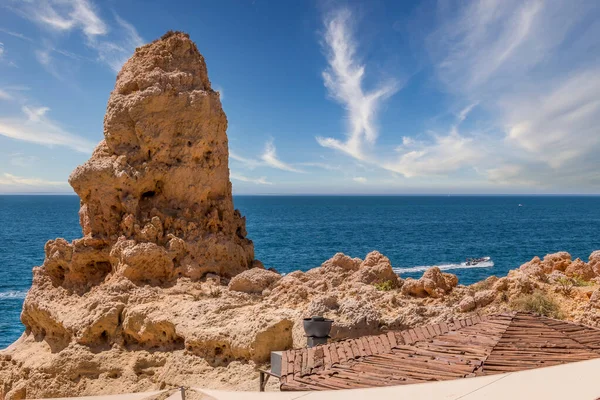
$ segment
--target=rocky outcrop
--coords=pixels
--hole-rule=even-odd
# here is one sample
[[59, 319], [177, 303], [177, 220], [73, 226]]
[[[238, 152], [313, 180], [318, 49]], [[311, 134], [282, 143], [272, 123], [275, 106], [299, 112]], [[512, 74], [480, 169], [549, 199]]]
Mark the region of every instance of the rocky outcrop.
[[589, 264], [593, 270], [595, 275], [598, 277], [600, 276], [600, 250], [599, 250], [592, 252], [589, 258]]
[[494, 301], [497, 295], [496, 291], [492, 290], [484, 290], [476, 293], [474, 297], [474, 300], [478, 308], [479, 307], [484, 307], [488, 305]]
[[596, 277], [596, 275], [592, 266], [582, 261], [582, 260], [578, 258], [568, 265], [564, 272], [566, 276], [572, 277], [576, 277], [587, 281], [592, 279]]
[[381, 283], [389, 282], [391, 288], [399, 287], [401, 282], [397, 274], [393, 270], [389, 259], [377, 251], [370, 252], [365, 259], [359, 266], [358, 270], [353, 275], [353, 280], [366, 284]]
[[565, 276], [589, 281], [600, 277], [600, 251], [595, 251], [589, 257], [589, 262], [587, 263], [578, 258], [574, 261], [568, 252], [560, 252], [546, 255], [543, 260], [536, 256], [530, 261], [520, 266], [519, 270], [535, 279], [543, 281], [549, 279], [555, 280], [561, 276]]
[[453, 288], [457, 286], [458, 282], [458, 278], [454, 274], [442, 273], [438, 267], [432, 267], [426, 271], [421, 278], [417, 280], [411, 279], [406, 279], [402, 288], [403, 293], [411, 296], [420, 297], [425, 297], [427, 296], [435, 298], [441, 297], [451, 292]]
[[323, 263], [321, 267], [325, 269], [338, 268], [344, 271], [357, 271], [360, 267], [363, 261], [359, 258], [352, 258], [342, 253], [336, 253], [333, 257]]
[[260, 293], [269, 288], [272, 284], [281, 279], [281, 275], [275, 272], [258, 268], [253, 268], [235, 276], [230, 282], [228, 286], [229, 290], [248, 293]]
[[600, 289], [596, 289], [591, 295], [589, 301], [591, 305], [595, 308], [599, 308], [600, 310]]
[[461, 312], [467, 312], [475, 310], [477, 306], [477, 304], [473, 296], [467, 295], [459, 302], [458, 306]]
[[541, 259], [536, 256], [530, 261], [520, 266], [520, 270], [524, 273], [539, 279], [545, 279], [545, 274], [552, 271], [552, 267], [548, 268], [547, 265], [543, 264]]

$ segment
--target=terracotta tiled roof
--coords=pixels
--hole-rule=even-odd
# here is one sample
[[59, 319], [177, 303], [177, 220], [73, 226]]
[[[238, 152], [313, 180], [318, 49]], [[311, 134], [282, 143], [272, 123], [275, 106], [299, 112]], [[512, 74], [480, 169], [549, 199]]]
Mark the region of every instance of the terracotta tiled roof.
[[385, 334], [345, 340], [311, 348], [288, 350], [282, 355], [281, 390], [318, 390], [341, 389], [408, 384], [430, 381], [436, 381], [522, 370], [596, 358], [600, 358], [600, 330], [581, 325], [529, 314], [515, 312], [488, 316], [476, 316], [448, 323], [433, 324], [403, 331], [396, 331]]

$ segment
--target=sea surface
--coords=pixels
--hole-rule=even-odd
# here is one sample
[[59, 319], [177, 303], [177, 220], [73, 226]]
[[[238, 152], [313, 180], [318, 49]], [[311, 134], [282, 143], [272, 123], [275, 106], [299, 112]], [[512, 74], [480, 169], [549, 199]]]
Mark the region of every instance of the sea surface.
[[[593, 250], [600, 249], [600, 197], [513, 196], [244, 196], [236, 196], [233, 201], [246, 217], [248, 234], [254, 242], [256, 258], [284, 273], [298, 269], [305, 270], [316, 267], [339, 251], [361, 259], [370, 251], [376, 249], [389, 257], [395, 270], [403, 277], [419, 277], [428, 266], [436, 265], [457, 275], [461, 284], [469, 284], [493, 275], [501, 276], [537, 255], [564, 250], [585, 260]], [[79, 199], [75, 196], [0, 196], [0, 348], [5, 347], [18, 338], [23, 330], [19, 317], [24, 297], [31, 283], [31, 268], [42, 263], [44, 255], [43, 248], [47, 240], [63, 237], [69, 240], [82, 236], [78, 218]], [[493, 261], [474, 267], [464, 265], [465, 258], [490, 256]]]

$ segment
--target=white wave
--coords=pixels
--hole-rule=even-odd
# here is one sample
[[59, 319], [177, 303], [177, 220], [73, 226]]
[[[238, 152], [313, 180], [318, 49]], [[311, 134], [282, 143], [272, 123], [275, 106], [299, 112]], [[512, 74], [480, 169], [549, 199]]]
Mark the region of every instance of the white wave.
[[7, 292], [0, 292], [0, 300], [5, 299], [23, 299], [26, 297], [27, 291], [9, 291]]
[[447, 264], [424, 266], [418, 266], [406, 268], [393, 268], [394, 272], [398, 274], [404, 273], [421, 272], [425, 271], [430, 268], [437, 266], [441, 271], [450, 270], [460, 269], [483, 268], [487, 268], [495, 266], [493, 261], [487, 261], [472, 265], [466, 265], [466, 263], [454, 264]]

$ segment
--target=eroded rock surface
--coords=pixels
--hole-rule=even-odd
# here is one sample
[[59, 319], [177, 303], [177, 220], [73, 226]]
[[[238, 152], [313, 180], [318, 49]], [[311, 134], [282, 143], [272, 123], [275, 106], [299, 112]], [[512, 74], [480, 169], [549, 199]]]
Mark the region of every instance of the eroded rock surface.
[[235, 291], [249, 293], [261, 293], [270, 287], [274, 283], [281, 279], [281, 275], [275, 272], [259, 268], [254, 268], [243, 272], [233, 278], [230, 282], [228, 286], [229, 289]]
[[[108, 102], [104, 123], [104, 137], [88, 161], [74, 170], [68, 180], [80, 198], [80, 221], [84, 237], [70, 243], [63, 239], [50, 240], [46, 245], [44, 264], [33, 269], [33, 283], [24, 304], [21, 320], [27, 329], [16, 348], [44, 346], [50, 354], [61, 354], [54, 362], [67, 363], [74, 346], [83, 346], [95, 352], [115, 346], [142, 349], [174, 350], [183, 349], [191, 333], [183, 322], [198, 311], [169, 309], [169, 301], [158, 306], [167, 296], [168, 288], [206, 280], [207, 274], [228, 279], [255, 265], [253, 243], [246, 237], [245, 220], [233, 205], [228, 165], [227, 119], [222, 109], [219, 94], [211, 88], [204, 59], [187, 35], [171, 32], [160, 39], [138, 49], [122, 68]], [[23, 390], [13, 383], [3, 383], [0, 392], [18, 394]], [[248, 346], [261, 332], [251, 333], [248, 344], [241, 338], [236, 343], [241, 347]], [[53, 394], [52, 390], [37, 392], [30, 388], [27, 396]], [[209, 289], [208, 297], [217, 297], [221, 288]], [[62, 374], [56, 366], [47, 376]], [[261, 329], [269, 323], [257, 322]], [[64, 390], [78, 384], [72, 381]], [[221, 334], [218, 342], [227, 342]]]
[[[28, 331], [45, 337], [59, 347], [82, 335], [85, 343], [122, 341], [125, 337], [145, 344], [147, 340], [126, 330], [121, 334], [116, 314], [122, 313], [129, 299], [122, 299], [95, 323], [99, 328], [82, 334], [80, 326], [90, 325], [58, 314], [59, 304], [87, 294], [100, 286], [115, 292], [129, 293], [127, 285], [166, 286], [181, 277], [196, 281], [210, 273], [229, 278], [249, 268], [254, 259], [252, 242], [246, 238], [245, 220], [233, 206], [228, 166], [227, 121], [217, 93], [211, 88], [203, 58], [192, 41], [184, 34], [174, 33], [138, 49], [122, 68], [108, 103], [104, 124], [104, 138], [87, 162], [76, 168], [69, 180], [81, 200], [80, 219], [84, 237], [69, 243], [62, 238], [46, 243], [46, 258], [42, 266], [34, 269], [34, 283], [25, 303], [22, 319]], [[164, 326], [164, 341], [175, 340], [176, 335]]]
[[436, 298], [441, 297], [450, 292], [458, 283], [458, 279], [455, 275], [447, 273], [442, 273], [438, 267], [432, 267], [426, 271], [421, 278], [417, 280], [413, 279], [406, 279], [402, 288], [403, 293], [413, 296], [420, 297], [431, 297]]

